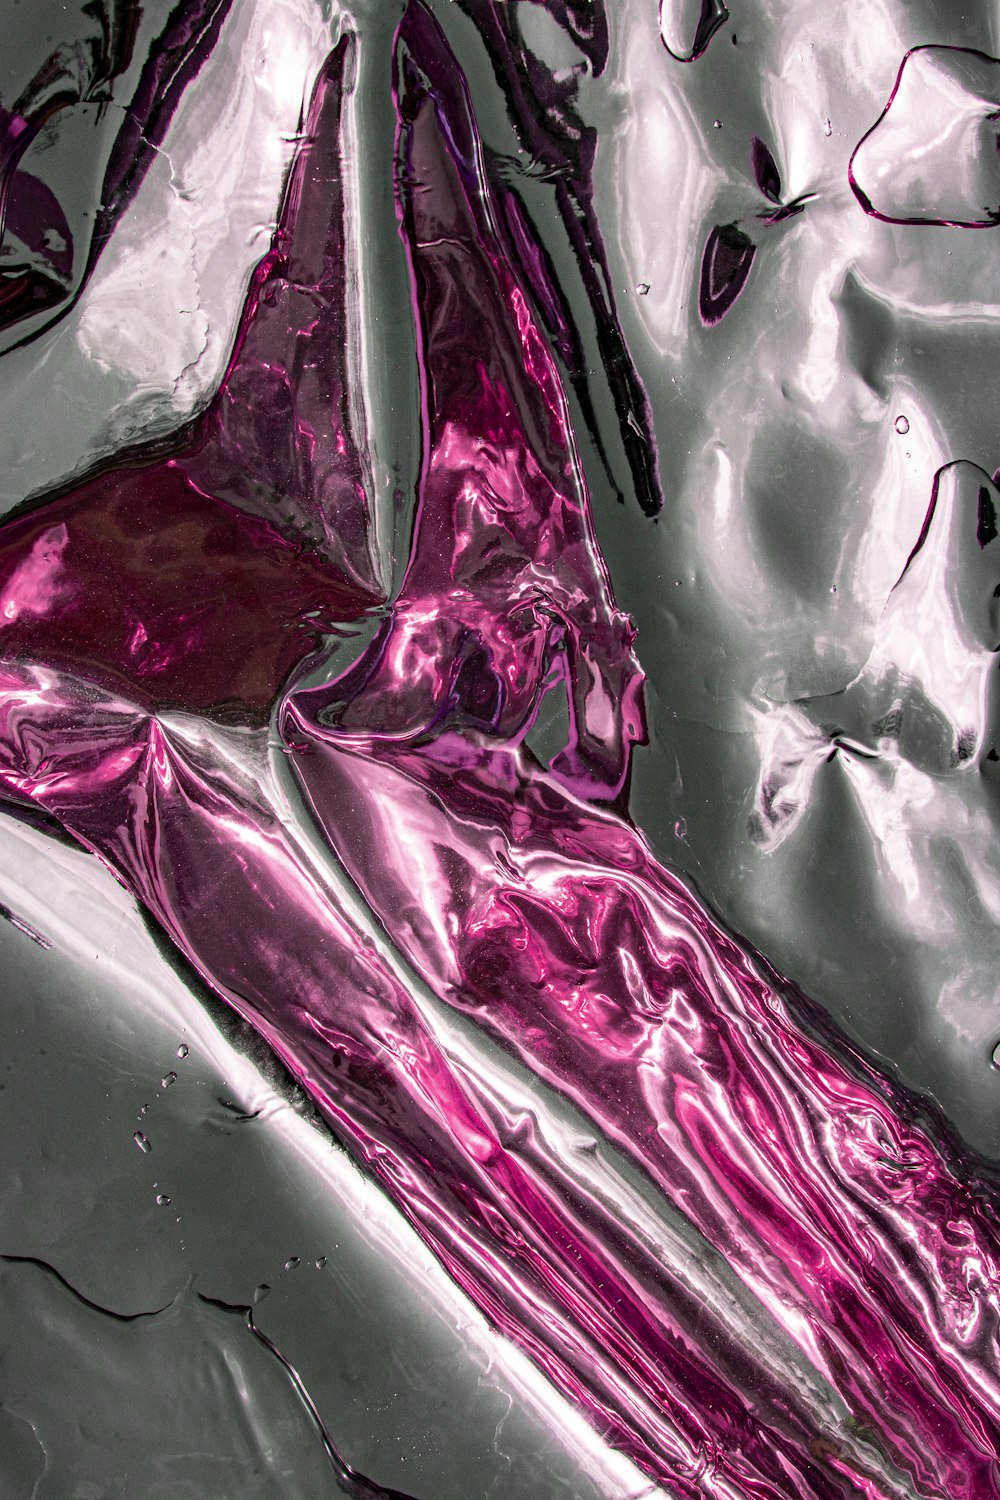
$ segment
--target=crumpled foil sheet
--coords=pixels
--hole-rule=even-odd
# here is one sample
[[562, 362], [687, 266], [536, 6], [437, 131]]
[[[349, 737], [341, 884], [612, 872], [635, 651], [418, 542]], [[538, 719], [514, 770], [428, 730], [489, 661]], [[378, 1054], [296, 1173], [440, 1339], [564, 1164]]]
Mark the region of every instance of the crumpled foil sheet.
[[1000, 1201], [996, 653], [999, 648], [1000, 38], [994, 6], [859, 0], [847, 7], [652, 0], [130, 0], [5, 2], [0, 82], [0, 950], [3, 956], [0, 1492], [40, 1500], [347, 1496], [426, 1500], [847, 1500], [980, 1500], [1000, 1495]]

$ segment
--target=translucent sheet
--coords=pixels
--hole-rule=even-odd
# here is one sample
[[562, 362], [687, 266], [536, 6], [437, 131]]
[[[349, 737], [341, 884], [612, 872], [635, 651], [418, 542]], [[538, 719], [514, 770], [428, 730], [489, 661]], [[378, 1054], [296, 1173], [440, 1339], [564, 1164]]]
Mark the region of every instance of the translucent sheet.
[[0, 881], [7, 1073], [0, 1098], [8, 1155], [0, 1252], [0, 1475], [13, 1495], [478, 1497], [916, 1497], [973, 1500], [1000, 1494], [997, 931], [995, 653], [1000, 647], [995, 351], [1000, 282], [1000, 41], [991, 9], [863, 2], [828, 15], [795, 3], [729, 11], [714, 0], [426, 0], [346, 6], [290, 0], [109, 4], [8, 6], [2, 89], [0, 668]]

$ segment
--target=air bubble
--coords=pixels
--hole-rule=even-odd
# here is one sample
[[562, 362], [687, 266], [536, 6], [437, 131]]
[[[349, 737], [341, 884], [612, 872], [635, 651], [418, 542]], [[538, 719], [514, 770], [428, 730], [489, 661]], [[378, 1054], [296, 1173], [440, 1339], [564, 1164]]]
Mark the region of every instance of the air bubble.
[[321, 1270], [324, 1268], [327, 1262], [327, 1257], [324, 1255], [316, 1259], [314, 1263], [316, 1269]]
[[133, 1138], [139, 1149], [145, 1153], [149, 1153], [152, 1149], [151, 1144], [145, 1134], [138, 1130], [134, 1132]]
[[294, 1270], [300, 1263], [300, 1257], [296, 1256], [291, 1256], [285, 1263], [284, 1270], [289, 1271]]
[[648, 295], [650, 288], [650, 284], [645, 282], [641, 282], [637, 284], [636, 290], [638, 295], [643, 296]]
[[188, 1057], [190, 1049], [186, 1044], [182, 1043], [177, 1049], [176, 1056], [182, 1059]]
[[894, 424], [895, 430], [898, 434], [903, 435], [909, 432], [909, 421], [905, 415], [900, 415], [895, 420]]
[[176, 1081], [178, 1075], [173, 1071], [169, 1071], [161, 1080], [161, 1089], [167, 1089], [170, 1085]]
[[161, 1193], [156, 1196], [156, 1204], [161, 1207], [170, 1206], [171, 1200], [169, 1196], [163, 1193]]

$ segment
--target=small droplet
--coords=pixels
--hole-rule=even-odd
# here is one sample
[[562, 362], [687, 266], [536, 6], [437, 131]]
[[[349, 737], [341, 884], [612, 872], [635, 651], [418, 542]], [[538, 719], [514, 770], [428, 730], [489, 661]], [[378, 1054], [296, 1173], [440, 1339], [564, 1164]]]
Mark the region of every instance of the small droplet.
[[325, 1266], [327, 1262], [327, 1256], [322, 1256], [316, 1259], [314, 1263], [317, 1270], [322, 1270]]
[[648, 295], [650, 288], [650, 284], [645, 282], [641, 282], [637, 284], [636, 290], [638, 295], [643, 296]]
[[170, 1198], [167, 1194], [159, 1193], [156, 1198], [156, 1202], [159, 1207], [168, 1206], [172, 1203]]
[[161, 1088], [164, 1089], [168, 1088], [172, 1083], [176, 1081], [178, 1075], [173, 1071], [169, 1071], [161, 1080]]
[[896, 418], [894, 423], [895, 431], [902, 436], [909, 432], [909, 421], [905, 415], [901, 415]]
[[133, 1138], [139, 1149], [145, 1153], [149, 1153], [152, 1149], [149, 1140], [143, 1132], [137, 1130], [134, 1134]]
[[138, 1118], [143, 1118], [148, 1111], [149, 1107], [148, 1103], [143, 1105], [138, 1113]]
[[300, 1263], [300, 1258], [296, 1256], [291, 1256], [285, 1263], [284, 1270], [289, 1271], [294, 1270]]
[[832, 136], [832, 124], [830, 118], [826, 117], [823, 123], [823, 127], [824, 135], [828, 137]]
[[182, 1043], [177, 1049], [176, 1054], [178, 1058], [185, 1059], [189, 1054], [190, 1049], [186, 1044]]
[[837, 585], [833, 583], [830, 587], [830, 592], [832, 595], [838, 593]]
[[721, 119], [716, 119], [713, 123], [714, 128], [718, 129], [722, 129], [722, 123]]

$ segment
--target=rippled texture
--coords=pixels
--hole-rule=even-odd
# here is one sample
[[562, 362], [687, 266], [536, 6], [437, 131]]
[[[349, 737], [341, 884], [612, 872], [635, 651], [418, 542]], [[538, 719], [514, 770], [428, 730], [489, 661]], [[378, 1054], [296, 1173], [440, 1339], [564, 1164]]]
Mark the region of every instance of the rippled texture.
[[[0, 773], [12, 818], [43, 815], [113, 870], [204, 984], [257, 1031], [472, 1305], [667, 1496], [981, 1498], [1000, 1493], [997, 1198], [993, 1178], [939, 1116], [722, 923], [665, 859], [630, 794], [650, 737], [642, 635], [617, 601], [596, 518], [609, 503], [658, 534], [670, 472], [650, 440], [655, 414], [623, 332], [595, 208], [594, 136], [575, 124], [568, 71], [527, 64], [522, 26], [471, 0], [467, 7], [531, 145], [533, 169], [553, 180], [551, 215], [581, 254], [575, 315], [513, 171], [484, 148], [474, 97], [442, 15], [411, 0], [397, 25], [382, 87], [393, 109], [393, 209], [410, 295], [419, 417], [415, 495], [377, 465], [380, 414], [359, 373], [371, 350], [357, 334], [346, 103], [365, 83], [366, 24], [347, 24], [313, 81], [269, 250], [253, 273], [218, 393], [169, 439], [128, 450], [29, 502], [0, 527]], [[998, 634], [990, 590], [1000, 497], [981, 465], [942, 461], [857, 673], [836, 689], [836, 724], [803, 693], [770, 703], [757, 789], [745, 814], [757, 849], [778, 849], [793, 837], [824, 765], [888, 746], [914, 768], [943, 779], [988, 750], [983, 703]], [[929, 66], [942, 100], [982, 93], [988, 58], [938, 46], [909, 52], [884, 116], [856, 147], [841, 189], [857, 214], [958, 225], [980, 176], [957, 177], [915, 137], [906, 69]], [[691, 255], [690, 302], [699, 337], [722, 336], [747, 306], [781, 236], [808, 219], [814, 193], [755, 131], [745, 142], [746, 212], [710, 205], [708, 233]], [[662, 6], [658, 60], [702, 66], [727, 40], [725, 8]], [[611, 53], [606, 17], [555, 4], [549, 9], [597, 76]], [[253, 1309], [198, 1292], [175, 1308], [208, 1341], [233, 1312], [255, 1329]], [[4, 1262], [37, 1299], [77, 1295], [25, 1255]], [[343, 1492], [390, 1493], [356, 1474], [306, 1399]], [[614, 404], [610, 422], [581, 356], [583, 306]], [[837, 296], [877, 300], [854, 279]]]
[[107, 159], [89, 246], [76, 246], [59, 202], [45, 182], [28, 170], [32, 146], [60, 112], [87, 105], [107, 107], [115, 97], [115, 84], [133, 70], [135, 44], [142, 20], [140, 8], [114, 0], [98, 0], [68, 21], [62, 16], [65, 40], [50, 33], [47, 39], [58, 43], [10, 106], [0, 106], [0, 229], [4, 230], [3, 294], [0, 298], [0, 329], [56, 307], [82, 285], [118, 220], [128, 206], [163, 138], [188, 81], [196, 75], [218, 38], [232, 0], [197, 0], [176, 6], [137, 72], [130, 101], [116, 104], [123, 116]]
[[991, 227], [1000, 222], [1000, 170], [997, 123], [1000, 112], [1000, 61], [969, 49], [928, 46], [907, 53], [883, 116], [860, 143], [851, 160], [851, 183], [864, 209], [889, 222], [975, 228]]

